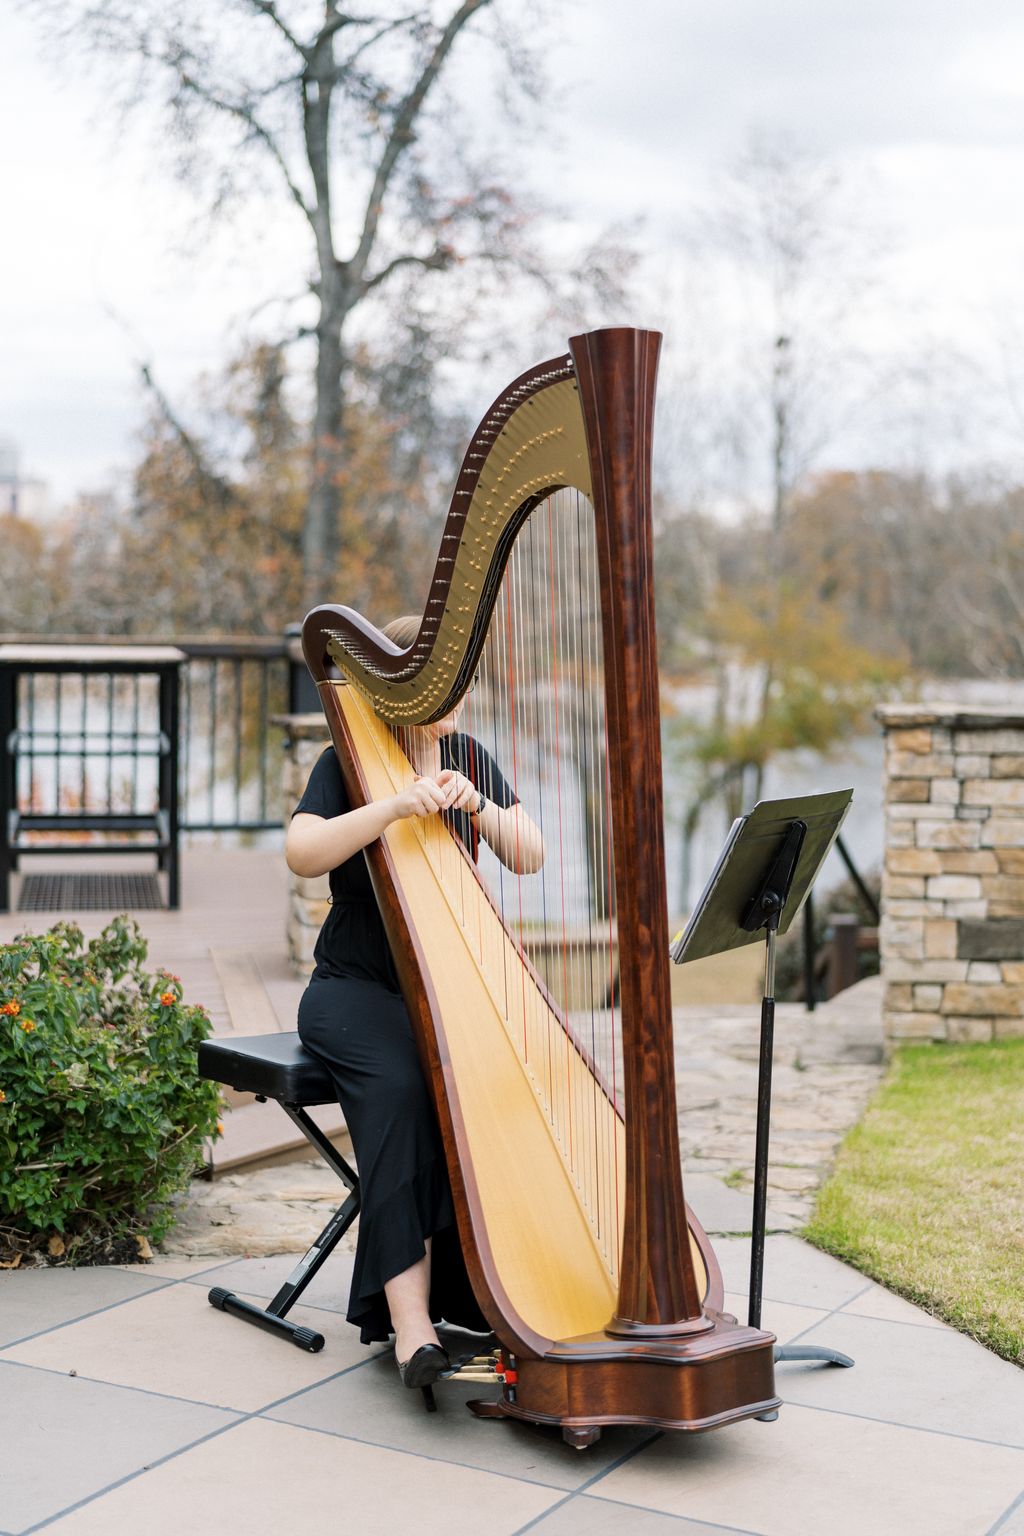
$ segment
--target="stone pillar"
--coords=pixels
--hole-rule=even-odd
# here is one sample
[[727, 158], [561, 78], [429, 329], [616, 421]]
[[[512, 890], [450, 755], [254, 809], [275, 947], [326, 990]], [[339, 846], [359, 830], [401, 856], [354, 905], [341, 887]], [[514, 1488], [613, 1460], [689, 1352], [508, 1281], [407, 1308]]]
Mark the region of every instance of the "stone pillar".
[[[287, 946], [292, 966], [297, 975], [307, 977], [312, 969], [314, 943], [327, 913], [329, 901], [329, 880], [327, 875], [311, 879], [289, 874], [289, 903], [287, 923]], [[302, 794], [314, 763], [331, 740], [323, 713], [275, 716], [273, 723], [283, 726], [286, 734], [283, 768], [283, 795], [286, 823]]]
[[876, 712], [885, 732], [886, 824], [880, 944], [884, 997], [884, 1029], [887, 1040], [987, 1041], [1006, 1036], [1024, 1036], [1024, 715], [943, 704], [911, 705], [882, 705]]

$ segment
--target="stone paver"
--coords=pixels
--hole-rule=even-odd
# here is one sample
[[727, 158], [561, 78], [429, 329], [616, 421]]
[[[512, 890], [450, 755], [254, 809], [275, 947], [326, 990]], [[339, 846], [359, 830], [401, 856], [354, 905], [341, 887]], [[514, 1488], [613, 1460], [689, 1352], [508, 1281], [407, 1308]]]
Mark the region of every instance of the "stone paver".
[[[335, 1174], [322, 1161], [291, 1163], [276, 1167], [224, 1175], [212, 1181], [194, 1180], [180, 1217], [161, 1246], [163, 1255], [186, 1258], [216, 1257], [236, 1255], [255, 1256], [299, 1252], [311, 1244], [347, 1193]], [[352, 1227], [342, 1239], [340, 1247], [354, 1253], [357, 1231]]]
[[[355, 1232], [332, 1257], [294, 1312], [327, 1336], [326, 1350], [313, 1357], [210, 1307], [205, 1292], [215, 1283], [267, 1304], [344, 1194], [332, 1172], [315, 1161], [195, 1183], [181, 1219], [153, 1264], [82, 1270], [24, 1270], [0, 1275], [0, 1536], [43, 1530], [85, 1536], [143, 1529], [154, 1536], [206, 1528], [225, 1509], [248, 1536], [279, 1536], [338, 1522], [364, 1533], [402, 1531], [557, 1536], [863, 1536], [1024, 1536], [1024, 1374], [795, 1236], [846, 1129], [855, 1122], [881, 1074], [880, 992], [867, 982], [812, 1014], [789, 1004], [777, 1009], [772, 1163], [763, 1319], [782, 1341], [821, 1342], [853, 1354], [853, 1371], [783, 1363], [776, 1374], [784, 1407], [776, 1424], [746, 1423], [700, 1437], [618, 1427], [584, 1454], [568, 1449], [555, 1432], [472, 1419], [464, 1401], [489, 1387], [440, 1387], [437, 1416], [423, 1414], [418, 1394], [403, 1393], [387, 1351], [364, 1351], [344, 1319]], [[730, 1310], [745, 1316], [758, 1028], [757, 1006], [714, 1009], [681, 1007], [676, 1014], [680, 1109], [688, 1199], [714, 1237]], [[193, 981], [203, 981], [203, 934], [166, 914], [155, 947], [188, 945]]]
[[[769, 1181], [769, 1225], [778, 1229], [807, 1222], [816, 1191], [828, 1172], [841, 1139], [858, 1120], [882, 1076], [881, 983], [873, 977], [810, 1013], [800, 1004], [777, 1005], [773, 1057], [773, 1100]], [[675, 1009], [680, 1134], [686, 1174], [710, 1174], [729, 1179], [733, 1188], [746, 1196], [748, 1214], [743, 1224], [730, 1228], [713, 1225], [712, 1230], [749, 1230], [749, 1199], [752, 1188], [760, 1019], [758, 1006], [720, 1009]], [[687, 1185], [688, 1195], [702, 1221], [700, 1203]]]
[[918, 1532], [933, 1536], [984, 1536], [1018, 1492], [1024, 1457], [1020, 1451], [846, 1415], [787, 1405], [774, 1426], [747, 1421], [712, 1436], [665, 1436], [589, 1489], [591, 1495], [771, 1536], [910, 1536]]
[[6, 1346], [160, 1287], [164, 1279], [147, 1267], [43, 1268], [0, 1272], [0, 1345]]
[[[292, 1316], [324, 1333], [329, 1346], [315, 1355], [273, 1339], [277, 1350], [253, 1349], [249, 1333], [241, 1334], [244, 1325], [211, 1307], [202, 1291], [192, 1286], [170, 1284], [155, 1292], [49, 1332], [5, 1350], [0, 1359], [183, 1399], [249, 1413], [280, 1397], [304, 1389], [367, 1359], [356, 1332], [336, 1313], [295, 1308]], [[183, 1341], [169, 1350], [168, 1339]]]
[[[771, 1161], [769, 1175], [769, 1231], [787, 1231], [803, 1225], [844, 1133], [858, 1120], [882, 1074], [881, 997], [879, 980], [873, 978], [808, 1014], [801, 1005], [780, 1005], [776, 1014]], [[750, 1231], [760, 1012], [756, 1005], [713, 1010], [682, 1007], [675, 1010], [680, 1126], [688, 1201], [711, 1234]], [[162, 1246], [164, 1254], [185, 1257], [271, 1254], [301, 1250], [312, 1242], [341, 1198], [341, 1186], [325, 1164], [310, 1162], [222, 1176], [210, 1183], [195, 1182], [179, 1221]], [[353, 1252], [357, 1233], [352, 1228], [342, 1244]]]
[[[266, 1300], [288, 1271], [289, 1256], [214, 1262], [163, 1258], [149, 1273], [150, 1289], [124, 1288], [148, 1267], [60, 1272], [82, 1296], [40, 1297], [30, 1338], [0, 1349], [0, 1529], [8, 1536], [43, 1530], [75, 1536], [115, 1536], [138, 1529], [159, 1536], [203, 1529], [224, 1513], [249, 1536], [285, 1536], [308, 1527], [471, 1536], [486, 1528], [513, 1536], [714, 1536], [1020, 1536], [1024, 1519], [1024, 1374], [791, 1235], [780, 1233], [767, 1242], [765, 1322], [783, 1339], [816, 1340], [853, 1351], [853, 1371], [783, 1363], [776, 1374], [784, 1406], [776, 1423], [748, 1422], [697, 1437], [617, 1427], [583, 1454], [568, 1448], [556, 1433], [516, 1424], [475, 1421], [464, 1407], [470, 1388], [438, 1386], [438, 1414], [424, 1414], [418, 1394], [403, 1392], [388, 1352], [362, 1349], [338, 1312], [352, 1260], [344, 1253], [331, 1259], [300, 1311], [328, 1336], [325, 1351], [313, 1357], [210, 1307], [205, 1292], [214, 1281]], [[732, 1309], [743, 1315], [748, 1243], [730, 1236], [717, 1242]], [[47, 1281], [46, 1271], [0, 1276], [0, 1315], [5, 1297]]]
[[180, 1536], [183, 1531], [202, 1531], [218, 1520], [217, 1510], [230, 1510], [231, 1526], [249, 1536], [290, 1536], [304, 1527], [353, 1530], [364, 1536], [395, 1536], [396, 1532], [415, 1531], [420, 1536], [450, 1536], [454, 1532], [477, 1532], [484, 1528], [498, 1536], [510, 1536], [557, 1501], [559, 1490], [523, 1479], [513, 1479], [255, 1417], [197, 1446], [53, 1524], [52, 1530], [62, 1536], [111, 1536], [111, 1532], [147, 1531], [147, 1536]]
[[5, 1531], [21, 1532], [52, 1516], [237, 1420], [237, 1414], [172, 1397], [133, 1390], [68, 1375], [9, 1363], [6, 1354], [0, 1362], [0, 1520]]

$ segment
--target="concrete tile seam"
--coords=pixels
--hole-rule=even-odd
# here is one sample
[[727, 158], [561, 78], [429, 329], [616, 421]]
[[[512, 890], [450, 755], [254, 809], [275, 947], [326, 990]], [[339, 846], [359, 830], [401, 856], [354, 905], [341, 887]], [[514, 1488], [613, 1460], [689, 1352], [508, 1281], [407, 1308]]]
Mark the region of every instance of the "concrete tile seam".
[[[240, 1420], [255, 1417], [296, 1397], [337, 1380], [342, 1376], [365, 1367], [375, 1356], [362, 1360], [338, 1370], [281, 1398], [273, 1399], [257, 1408], [249, 1410], [229, 1407], [218, 1404], [83, 1374], [76, 1371], [73, 1379], [167, 1401], [183, 1403], [192, 1406], [236, 1414]], [[63, 1378], [70, 1378], [69, 1370], [27, 1362], [5, 1359], [0, 1354], [0, 1364], [23, 1369], [37, 1371]]]
[[[238, 1255], [231, 1255], [213, 1262], [209, 1267], [189, 1275], [160, 1277], [167, 1279], [170, 1283], [177, 1284], [187, 1282], [200, 1282], [202, 1278], [225, 1268], [230, 1267], [238, 1262]], [[123, 1272], [128, 1273], [136, 1273], [135, 1267], [122, 1266]]]
[[[862, 1313], [851, 1313], [845, 1310], [872, 1288], [870, 1283], [865, 1289], [828, 1313], [826, 1318], [812, 1324], [786, 1342], [795, 1343], [832, 1317], [848, 1318], [853, 1321], [890, 1327], [923, 1329], [932, 1334], [962, 1339], [984, 1350], [995, 1359], [999, 1360], [1003, 1358], [969, 1334], [958, 1329], [938, 1318], [932, 1323], [919, 1323], [911, 1319], [886, 1317]], [[886, 1292], [891, 1295], [898, 1296], [896, 1292]], [[935, 1326], [936, 1321], [941, 1325], [938, 1330]], [[917, 1304], [906, 1302], [911, 1307]], [[902, 1301], [907, 1298], [896, 1297]]]
[[998, 1536], [999, 1531], [1004, 1529], [1011, 1516], [1024, 1507], [1024, 1488], [1010, 1505], [998, 1518], [995, 1524], [991, 1526], [984, 1536]]
[[[515, 1482], [561, 1491], [561, 1485], [548, 1483], [541, 1479], [459, 1460], [369, 1439], [316, 1425], [299, 1424], [289, 1419], [273, 1419], [265, 1410], [249, 1417], [266, 1417], [268, 1422], [323, 1435], [327, 1437], [420, 1459], [440, 1465], [481, 1472]], [[627, 1452], [620, 1460], [629, 1459]], [[594, 1477], [602, 1476], [603, 1472]]]
[[[118, 1384], [99, 1381], [100, 1385], [113, 1386], [119, 1390], [133, 1391], [145, 1396], [160, 1397], [226, 1413], [233, 1413], [237, 1416], [229, 1423], [178, 1448], [111, 1483], [21, 1532], [17, 1536], [30, 1536], [67, 1515], [107, 1494], [204, 1443], [260, 1416], [266, 1409], [247, 1411], [226, 1409], [189, 1399], [174, 1398], [167, 1394], [152, 1393], [140, 1388], [122, 1387]], [[371, 1361], [363, 1360], [332, 1375], [314, 1385], [322, 1386], [352, 1371], [365, 1367]], [[311, 1389], [307, 1387], [278, 1400], [266, 1407], [277, 1406]], [[47, 1367], [25, 1366], [26, 1369], [48, 1370], [51, 1374], [66, 1375], [66, 1372], [54, 1371]], [[97, 1379], [83, 1377], [78, 1379], [95, 1381]], [[21, 1362], [4, 1362], [10, 1364], [21, 1364]]]
[[234, 1422], [220, 1427], [154, 1460], [70, 1505], [21, 1532], [18, 1536], [31, 1536], [81, 1508], [85, 1507], [110, 1493], [202, 1444], [229, 1432], [254, 1415], [246, 1414]]
[[[963, 1333], [935, 1314], [926, 1314], [934, 1320], [929, 1323], [922, 1323], [912, 1319], [898, 1319], [867, 1313], [849, 1313], [844, 1310], [859, 1298], [854, 1297], [841, 1308], [837, 1309], [835, 1313], [829, 1315], [847, 1316], [860, 1319], [866, 1322], [883, 1323], [893, 1323], [899, 1326], [922, 1329], [932, 1332], [936, 1332], [936, 1324], [941, 1325], [939, 1330], [978, 1343], [971, 1335]], [[904, 1297], [897, 1298], [906, 1301], [909, 1306], [917, 1306]], [[891, 1295], [898, 1296], [898, 1293], [892, 1292]]]
[[788, 1402], [783, 1398], [783, 1405], [813, 1412], [820, 1412], [835, 1416], [882, 1424], [922, 1433], [1013, 1451], [1021, 1456], [1024, 1469], [1024, 1445], [998, 1441], [975, 1435], [961, 1434], [952, 1431], [853, 1411], [797, 1401]]
[[64, 1319], [60, 1322], [13, 1340], [7, 1341], [0, 1350], [0, 1359], [6, 1350], [44, 1336], [65, 1327], [71, 1326], [138, 1300], [143, 1296], [149, 1296], [180, 1283], [174, 1280], [165, 1280], [161, 1279], [159, 1283], [151, 1285], [134, 1295], [128, 1296], [76, 1316]]
[[653, 1506], [646, 1506], [613, 1498], [596, 1493], [588, 1496], [598, 1498], [607, 1504], [620, 1507], [625, 1510], [632, 1509], [645, 1513], [653, 1513], [667, 1519], [696, 1524], [712, 1530], [719, 1530], [727, 1532], [729, 1536], [769, 1536], [769, 1533], [731, 1524], [725, 1525], [702, 1516], [679, 1516]]
[[511, 1536], [522, 1536], [571, 1501], [594, 1486], [602, 1477], [616, 1470], [662, 1437], [663, 1431], [655, 1431], [637, 1446], [631, 1448], [601, 1471], [552, 1505], [548, 1509], [513, 1532]]
[[[786, 1340], [786, 1344], [795, 1344], [807, 1333], [811, 1333], [823, 1326], [828, 1321], [843, 1312], [843, 1307], [848, 1307], [869, 1291], [875, 1281], [867, 1281], [866, 1285], [853, 1296], [849, 1296], [836, 1307], [818, 1307], [810, 1310], [818, 1310], [822, 1315], [790, 1338]], [[803, 1301], [783, 1301], [777, 1296], [763, 1296], [763, 1301], [775, 1301], [779, 1306], [804, 1307]], [[786, 1361], [779, 1361], [785, 1367]]]
[[[724, 1238], [749, 1239], [752, 1234], [751, 1229], [721, 1229], [709, 1227], [705, 1229], [709, 1237]], [[796, 1235], [790, 1227], [766, 1227], [765, 1237], [780, 1236], [791, 1236]]]

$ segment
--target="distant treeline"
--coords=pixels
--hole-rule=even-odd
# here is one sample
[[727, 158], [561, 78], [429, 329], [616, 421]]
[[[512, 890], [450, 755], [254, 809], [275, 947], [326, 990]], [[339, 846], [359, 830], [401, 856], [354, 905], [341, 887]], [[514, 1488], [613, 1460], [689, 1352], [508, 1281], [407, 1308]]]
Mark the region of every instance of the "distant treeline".
[[699, 666], [723, 603], [740, 609], [769, 582], [778, 584], [782, 613], [825, 608], [841, 620], [849, 643], [890, 658], [899, 666], [932, 676], [1024, 677], [1024, 487], [1000, 482], [991, 475], [964, 475], [937, 483], [924, 475], [881, 471], [835, 472], [816, 477], [792, 495], [781, 533], [772, 533], [767, 515], [725, 521], [676, 507], [659, 507], [657, 538], [658, 619], [663, 666], [675, 673]]
[[[656, 580], [662, 665], [668, 676], [692, 675], [723, 654], [755, 616], [771, 636], [773, 626], [828, 616], [833, 635], [908, 670], [955, 676], [1024, 676], [1024, 488], [980, 474], [935, 482], [922, 474], [879, 471], [823, 474], [796, 488], [779, 532], [765, 514], [725, 519], [662, 501], [656, 507]], [[14, 517], [0, 520], [3, 549], [3, 630], [43, 634], [276, 633], [302, 616], [301, 526], [309, 480], [306, 436], [287, 403], [278, 354], [264, 347], [231, 371], [210, 406], [207, 436], [190, 436], [154, 407], [127, 490], [120, 497], [84, 498], [61, 526], [41, 529]], [[345, 469], [342, 551], [338, 569], [323, 574], [322, 601], [344, 601], [377, 618], [422, 609], [466, 429], [459, 420], [442, 420], [398, 390], [388, 411], [367, 408], [348, 429], [353, 449]], [[771, 590], [767, 621], [763, 598]]]

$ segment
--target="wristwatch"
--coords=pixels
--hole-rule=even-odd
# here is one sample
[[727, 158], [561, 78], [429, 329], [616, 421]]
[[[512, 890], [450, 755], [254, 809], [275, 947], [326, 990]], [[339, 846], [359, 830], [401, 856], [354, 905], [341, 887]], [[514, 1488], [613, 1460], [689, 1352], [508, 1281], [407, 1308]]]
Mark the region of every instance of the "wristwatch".
[[474, 814], [477, 819], [481, 816], [486, 806], [487, 801], [484, 795], [478, 791], [478, 805]]

